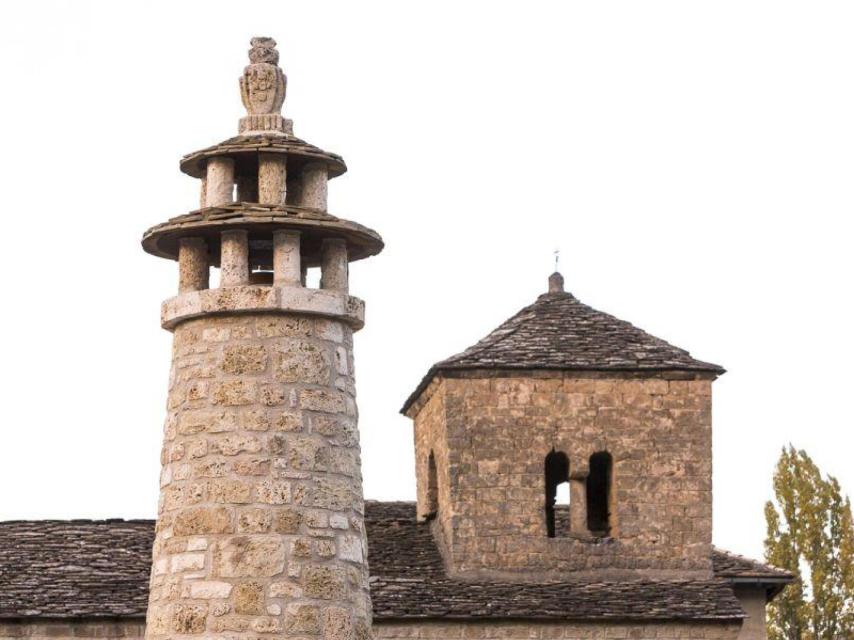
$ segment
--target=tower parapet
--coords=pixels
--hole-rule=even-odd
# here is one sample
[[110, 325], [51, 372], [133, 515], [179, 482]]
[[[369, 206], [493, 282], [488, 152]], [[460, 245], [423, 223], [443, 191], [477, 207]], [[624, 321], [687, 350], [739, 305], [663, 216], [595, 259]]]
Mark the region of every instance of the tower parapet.
[[[262, 637], [319, 637], [338, 640], [367, 637], [371, 625], [351, 334], [364, 323], [364, 303], [349, 294], [348, 263], [376, 254], [384, 247], [378, 233], [327, 212], [327, 181], [347, 170], [342, 159], [294, 137], [291, 122], [280, 115], [287, 85], [272, 38], [254, 38], [240, 86], [247, 114], [239, 123], [240, 135], [182, 158], [180, 170], [201, 180], [201, 208], [148, 229], [141, 242], [147, 252], [179, 262], [178, 294], [162, 304], [162, 326], [175, 334], [162, 457], [161, 489], [146, 635], [151, 640], [196, 634], [209, 638]], [[320, 288], [308, 288], [306, 274], [310, 268], [320, 268]], [[219, 268], [219, 284], [212, 288], [211, 269]]]

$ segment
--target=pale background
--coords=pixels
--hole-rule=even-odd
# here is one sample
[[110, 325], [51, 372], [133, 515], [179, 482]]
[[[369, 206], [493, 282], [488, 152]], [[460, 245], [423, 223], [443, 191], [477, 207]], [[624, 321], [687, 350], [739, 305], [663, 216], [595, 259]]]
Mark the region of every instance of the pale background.
[[854, 492], [851, 212], [854, 206], [854, 4], [848, 2], [471, 2], [207, 2], [15, 2], [0, 7], [2, 226], [2, 441], [0, 518], [154, 517], [171, 339], [158, 322], [160, 301], [176, 292], [177, 265], [143, 254], [138, 242], [145, 228], [197, 206], [198, 183], [177, 171], [179, 156], [233, 135], [242, 109], [236, 87], [252, 34], [276, 37], [289, 83], [286, 110], [301, 137], [345, 156], [351, 171], [330, 185], [330, 210], [381, 231], [388, 248], [378, 257], [352, 267], [352, 291], [367, 301], [367, 328], [357, 335], [357, 369], [366, 496], [374, 499], [414, 498], [411, 425], [396, 412], [431, 363], [470, 345], [545, 290], [557, 246], [568, 288], [584, 302], [616, 315], [730, 370], [714, 387], [715, 543], [758, 557], [764, 533], [763, 504], [770, 494], [772, 469], [782, 445], [792, 441]]

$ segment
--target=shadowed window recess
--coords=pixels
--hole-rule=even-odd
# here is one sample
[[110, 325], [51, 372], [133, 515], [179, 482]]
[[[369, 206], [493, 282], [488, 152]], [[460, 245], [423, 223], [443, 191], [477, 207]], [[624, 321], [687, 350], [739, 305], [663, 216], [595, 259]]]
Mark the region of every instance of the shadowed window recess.
[[586, 482], [586, 500], [588, 529], [595, 535], [602, 536], [609, 536], [611, 531], [612, 491], [612, 456], [606, 451], [591, 454], [589, 461], [589, 472]]
[[544, 465], [545, 477], [545, 508], [546, 528], [548, 537], [565, 536], [569, 531], [570, 502], [569, 495], [569, 460], [565, 453], [553, 450], [546, 456]]
[[427, 464], [427, 489], [426, 498], [427, 510], [426, 517], [431, 517], [436, 515], [438, 511], [438, 492], [437, 471], [434, 453], [431, 449], [428, 457]]

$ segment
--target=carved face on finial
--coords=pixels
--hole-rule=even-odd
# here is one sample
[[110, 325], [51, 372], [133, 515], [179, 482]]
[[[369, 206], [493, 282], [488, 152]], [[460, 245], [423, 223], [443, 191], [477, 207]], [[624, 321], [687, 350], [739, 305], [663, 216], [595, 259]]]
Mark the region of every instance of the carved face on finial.
[[280, 114], [285, 97], [286, 89], [286, 78], [281, 69], [277, 66], [279, 58], [275, 40], [267, 37], [257, 37], [251, 39], [251, 48], [249, 54], [251, 64], [245, 67], [243, 76], [240, 80], [241, 94], [243, 103], [249, 114]]

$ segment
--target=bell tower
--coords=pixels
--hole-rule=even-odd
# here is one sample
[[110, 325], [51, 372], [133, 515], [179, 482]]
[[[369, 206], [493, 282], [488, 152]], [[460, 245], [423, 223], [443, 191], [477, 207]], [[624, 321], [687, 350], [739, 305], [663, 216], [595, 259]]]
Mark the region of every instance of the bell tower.
[[[364, 303], [349, 294], [348, 263], [380, 253], [384, 243], [376, 232], [327, 213], [327, 181], [347, 170], [343, 160], [294, 136], [292, 122], [281, 116], [287, 80], [279, 65], [275, 40], [254, 37], [239, 88], [248, 114], [240, 120], [238, 136], [183, 157], [180, 170], [201, 181], [201, 208], [148, 229], [141, 242], [147, 253], [178, 261], [178, 294], [162, 303], [161, 322], [174, 338], [162, 455], [161, 489], [150, 588], [146, 635], [149, 640], [195, 635], [210, 638], [263, 637], [344, 640], [367, 638], [371, 626], [351, 335], [363, 326]], [[307, 288], [307, 270], [320, 268], [320, 288]], [[211, 270], [218, 270], [218, 286], [212, 287]]]

